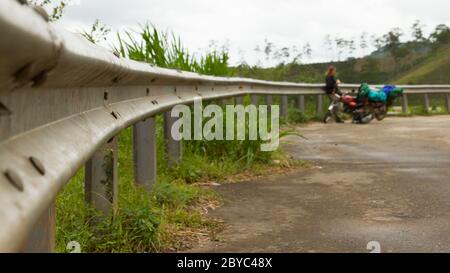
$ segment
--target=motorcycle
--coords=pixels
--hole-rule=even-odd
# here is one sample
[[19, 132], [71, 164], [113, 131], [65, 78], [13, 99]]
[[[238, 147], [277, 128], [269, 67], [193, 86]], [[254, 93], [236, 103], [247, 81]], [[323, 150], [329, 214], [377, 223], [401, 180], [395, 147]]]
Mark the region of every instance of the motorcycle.
[[343, 112], [352, 116], [353, 123], [368, 124], [374, 119], [381, 121], [385, 119], [387, 115], [389, 107], [393, 105], [394, 100], [399, 96], [403, 94], [403, 90], [397, 92], [392, 95], [388, 94], [387, 97], [386, 102], [376, 101], [372, 101], [366, 96], [360, 96], [361, 87], [357, 94], [354, 90], [350, 93], [340, 95], [335, 93], [332, 96], [332, 101], [324, 118], [324, 123], [330, 122], [338, 111], [341, 102], [343, 106]]

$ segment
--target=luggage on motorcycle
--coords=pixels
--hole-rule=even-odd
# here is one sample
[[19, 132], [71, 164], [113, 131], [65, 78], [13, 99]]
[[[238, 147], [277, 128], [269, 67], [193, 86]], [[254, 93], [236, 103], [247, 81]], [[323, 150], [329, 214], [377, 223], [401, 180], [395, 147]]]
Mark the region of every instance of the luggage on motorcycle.
[[358, 99], [363, 99], [367, 98], [372, 102], [380, 102], [385, 103], [387, 100], [387, 96], [385, 92], [381, 91], [376, 91], [371, 89], [368, 84], [364, 83], [363, 83], [359, 89]]
[[369, 86], [367, 85], [369, 84], [364, 83], [360, 86], [358, 94], [358, 98], [367, 98], [370, 92], [371, 91]]
[[386, 93], [372, 90], [369, 94], [369, 101], [374, 102], [380, 102], [385, 103], [387, 101], [387, 97]]
[[381, 90], [388, 96], [386, 97], [396, 98], [402, 95], [404, 91], [402, 88], [399, 88], [394, 85], [385, 85]]

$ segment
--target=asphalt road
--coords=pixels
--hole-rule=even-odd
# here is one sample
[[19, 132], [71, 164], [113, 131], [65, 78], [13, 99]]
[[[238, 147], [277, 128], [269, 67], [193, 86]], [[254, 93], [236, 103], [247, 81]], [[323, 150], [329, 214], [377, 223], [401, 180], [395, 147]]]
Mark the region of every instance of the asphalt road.
[[212, 212], [212, 216], [222, 219], [226, 225], [225, 230], [219, 235], [220, 241], [205, 243], [190, 251], [196, 252], [368, 252], [367, 244], [372, 241], [378, 242], [382, 252], [450, 252], [450, 116], [408, 118], [389, 118], [382, 122], [374, 122], [368, 125], [338, 124], [311, 124], [297, 129], [309, 139], [307, 141], [297, 137], [289, 137], [283, 141], [283, 147], [296, 158], [312, 161], [315, 167], [261, 180], [220, 186], [215, 189], [224, 197], [224, 206]]

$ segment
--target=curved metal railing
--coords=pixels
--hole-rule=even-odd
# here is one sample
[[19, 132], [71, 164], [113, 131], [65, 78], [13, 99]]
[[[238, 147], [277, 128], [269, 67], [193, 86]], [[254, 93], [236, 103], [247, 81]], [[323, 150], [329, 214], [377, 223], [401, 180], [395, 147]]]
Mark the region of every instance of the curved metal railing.
[[[85, 164], [90, 168], [86, 190], [98, 190], [98, 182], [105, 175], [101, 169], [106, 153], [114, 150], [114, 137], [125, 128], [134, 126], [136, 144], [135, 151], [138, 180], [148, 183], [155, 179], [156, 173], [149, 173], [142, 170], [155, 163], [153, 157], [148, 158], [138, 156], [140, 148], [151, 149], [151, 143], [144, 143], [145, 135], [154, 138], [154, 125], [151, 118], [158, 114], [165, 113], [175, 105], [192, 103], [199, 96], [206, 100], [224, 99], [249, 95], [264, 95], [270, 104], [272, 95], [283, 95], [281, 102], [282, 109], [287, 109], [287, 96], [298, 96], [300, 109], [304, 110], [304, 95], [318, 96], [318, 111], [321, 112], [322, 85], [263, 81], [250, 79], [203, 76], [198, 74], [165, 69], [117, 57], [109, 51], [90, 43], [80, 36], [64, 31], [48, 23], [32, 9], [14, 0], [0, 0], [0, 100], [0, 252], [44, 250], [51, 250], [54, 218], [51, 208], [56, 196], [73, 175]], [[447, 108], [449, 104], [450, 85], [430, 85], [426, 86], [403, 86], [408, 94], [425, 94], [425, 103], [429, 103], [429, 94], [447, 94]], [[174, 161], [180, 154], [176, 142], [168, 140]], [[108, 210], [108, 205], [94, 199], [90, 200], [100, 209]], [[359, 86], [344, 84], [342, 88], [348, 90]], [[404, 110], [408, 109], [406, 95], [403, 100]], [[115, 196], [111, 196], [109, 201], [113, 204]], [[166, 117], [166, 123], [170, 124], [170, 117]]]

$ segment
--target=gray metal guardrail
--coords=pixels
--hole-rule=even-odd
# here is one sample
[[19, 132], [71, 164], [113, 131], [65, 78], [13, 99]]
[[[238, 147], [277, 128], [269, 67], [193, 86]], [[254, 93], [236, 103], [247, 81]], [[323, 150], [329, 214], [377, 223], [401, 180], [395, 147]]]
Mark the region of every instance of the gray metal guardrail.
[[[205, 76], [198, 74], [165, 69], [117, 57], [109, 51], [90, 43], [80, 36], [60, 29], [50, 24], [31, 8], [15, 0], [0, 0], [0, 221], [0, 252], [33, 251], [51, 251], [54, 243], [54, 200], [63, 187], [81, 167], [86, 166], [85, 199], [98, 209], [107, 213], [115, 208], [117, 199], [117, 150], [115, 136], [125, 128], [133, 125], [135, 169], [136, 182], [149, 189], [156, 178], [155, 126], [153, 116], [164, 113], [166, 132], [174, 121], [167, 113], [174, 105], [191, 103], [199, 96], [206, 100], [219, 100], [235, 98], [235, 103], [240, 103], [243, 95], [251, 95], [254, 104], [258, 95], [264, 95], [267, 104], [273, 104], [272, 95], [281, 95], [282, 116], [287, 114], [288, 96], [296, 96], [300, 110], [305, 110], [305, 95], [317, 96], [317, 111], [322, 112], [322, 85], [273, 82], [239, 78], [229, 78]], [[403, 86], [408, 94], [424, 94], [425, 104], [429, 104], [429, 94], [446, 94], [449, 109], [450, 86], [434, 85], [430, 86]], [[180, 143], [175, 141], [167, 134], [167, 148], [170, 161], [173, 165], [181, 156]], [[342, 89], [349, 90], [359, 86], [343, 84]], [[403, 105], [407, 110], [407, 96], [404, 96]]]

